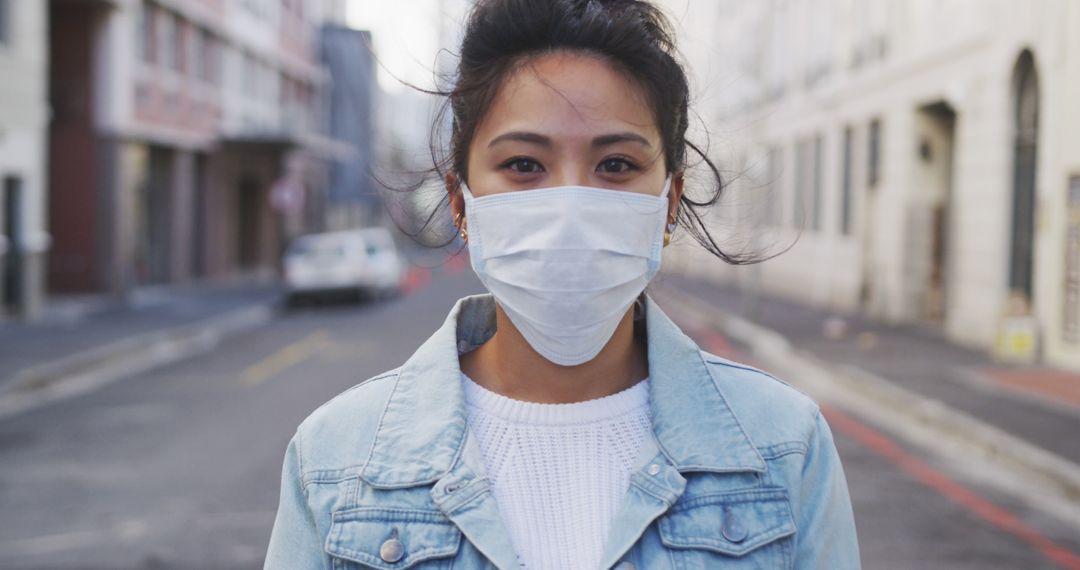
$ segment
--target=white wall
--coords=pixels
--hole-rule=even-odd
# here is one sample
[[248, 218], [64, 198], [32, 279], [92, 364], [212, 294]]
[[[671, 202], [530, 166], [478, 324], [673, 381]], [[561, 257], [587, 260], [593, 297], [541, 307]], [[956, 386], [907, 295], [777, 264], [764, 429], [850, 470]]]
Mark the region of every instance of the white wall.
[[[890, 2], [886, 0], [808, 0], [692, 3], [687, 0], [666, 0], [665, 4], [679, 17], [684, 51], [688, 56], [699, 90], [697, 111], [708, 119], [713, 142], [713, 157], [735, 169], [764, 160], [768, 147], [782, 147], [785, 167], [780, 182], [786, 228], [765, 229], [758, 219], [743, 220], [744, 227], [760, 234], [758, 241], [785, 246], [797, 233], [790, 221], [795, 174], [795, 142], [819, 132], [826, 139], [823, 168], [824, 232], [803, 231], [795, 248], [759, 268], [762, 286], [776, 293], [843, 311], [856, 310], [859, 281], [864, 271], [873, 274], [874, 295], [865, 311], [887, 321], [919, 321], [927, 268], [925, 231], [927, 196], [919, 168], [919, 108], [942, 101], [956, 109], [953, 197], [947, 275], [947, 334], [960, 343], [989, 348], [1007, 297], [1012, 200], [1012, 72], [1018, 56], [1025, 47], [1034, 51], [1041, 89], [1041, 126], [1036, 195], [1035, 311], [1046, 332], [1048, 361], [1080, 366], [1080, 349], [1060, 344], [1065, 224], [1065, 188], [1069, 173], [1080, 173], [1080, 64], [1080, 42], [1073, 31], [1080, 28], [1080, 4], [1053, 0], [1022, 2], [963, 0]], [[854, 233], [849, 237], [839, 235], [842, 135], [847, 126], [854, 127]], [[883, 121], [882, 180], [871, 198], [866, 187], [867, 125], [877, 116]], [[732, 201], [762, 203], [764, 190], [751, 184], [734, 184]], [[721, 280], [745, 280], [748, 268], [709, 270]]]

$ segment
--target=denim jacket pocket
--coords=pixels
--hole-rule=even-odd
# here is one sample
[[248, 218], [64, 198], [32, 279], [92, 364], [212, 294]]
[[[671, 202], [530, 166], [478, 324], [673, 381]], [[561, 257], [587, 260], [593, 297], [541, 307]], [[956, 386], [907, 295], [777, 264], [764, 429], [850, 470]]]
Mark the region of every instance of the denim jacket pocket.
[[334, 513], [324, 549], [332, 557], [334, 570], [369, 568], [386, 570], [450, 568], [460, 545], [461, 531], [440, 511], [363, 507]]
[[793, 539], [796, 529], [787, 492], [784, 488], [768, 488], [746, 491], [685, 497], [674, 505], [669, 513], [659, 520], [659, 532], [662, 543], [670, 549], [675, 568], [711, 568], [719, 566], [734, 568], [766, 568], [770, 569], [791, 568], [793, 559]]

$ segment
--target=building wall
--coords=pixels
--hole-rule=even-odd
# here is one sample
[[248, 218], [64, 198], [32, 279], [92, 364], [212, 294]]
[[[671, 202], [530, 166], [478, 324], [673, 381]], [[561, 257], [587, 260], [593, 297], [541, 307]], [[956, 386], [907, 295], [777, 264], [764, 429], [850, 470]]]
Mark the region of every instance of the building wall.
[[350, 143], [358, 152], [332, 160], [326, 197], [327, 225], [330, 229], [341, 230], [376, 223], [384, 210], [372, 176], [374, 165], [374, 97], [377, 91], [374, 58], [371, 50], [372, 40], [370, 33], [341, 26], [325, 25], [320, 32], [320, 57], [333, 79], [327, 87], [329, 110], [327, 132], [333, 139]]
[[[50, 237], [46, 230], [48, 181], [45, 161], [48, 108], [47, 96], [46, 37], [47, 13], [43, 3], [32, 0], [6, 0], [0, 3], [0, 9], [4, 9], [4, 29], [0, 31], [0, 77], [4, 78], [0, 86], [0, 236], [12, 235], [15, 229], [6, 225], [7, 218], [17, 219], [19, 227], [19, 252], [14, 251], [17, 245], [6, 238], [0, 246], [0, 320], [12, 316], [32, 319], [38, 314], [44, 300], [44, 269], [50, 245]], [[13, 187], [17, 179], [21, 192], [17, 212], [7, 212], [4, 199], [5, 180]], [[20, 268], [13, 272], [7, 266], [16, 260]], [[11, 298], [16, 290], [21, 290], [17, 298]], [[10, 305], [3, 303], [5, 299], [15, 301]], [[20, 283], [8, 283], [16, 278]]]
[[55, 291], [70, 292], [93, 291], [101, 286], [100, 232], [104, 221], [97, 214], [101, 191], [100, 184], [93, 183], [102, 177], [93, 109], [98, 99], [94, 90], [96, 67], [93, 62], [93, 44], [105, 17], [100, 7], [86, 2], [50, 13], [49, 27], [51, 31], [49, 49], [50, 97], [52, 101], [52, 116], [49, 134], [51, 182], [49, 223], [54, 241], [50, 263], [50, 283]]
[[[320, 90], [328, 78], [316, 59], [314, 37], [324, 15], [334, 15], [339, 7], [295, 0], [126, 0], [119, 2], [47, 2], [53, 23], [53, 90], [78, 112], [73, 118], [55, 121], [51, 159], [56, 178], [52, 185], [51, 219], [59, 234], [50, 285], [57, 291], [106, 291], [121, 296], [135, 286], [187, 283], [196, 279], [228, 279], [245, 275], [271, 277], [277, 265], [283, 225], [270, 207], [269, 192], [275, 181], [289, 172], [295, 154], [307, 156], [304, 168], [317, 174], [325, 144], [319, 138]], [[311, 176], [312, 184], [325, 184], [325, 177]]]
[[[1049, 0], [1022, 3], [972, 0], [889, 2], [885, 0], [801, 0], [746, 3], [722, 0], [707, 23], [687, 10], [674, 9], [691, 36], [709, 25], [714, 39], [691, 66], [708, 74], [694, 78], [699, 90], [724, 86], [703, 111], [715, 142], [712, 155], [733, 172], [749, 171], [730, 187], [729, 222], [715, 225], [737, 247], [740, 239], [771, 246], [774, 253], [795, 242], [791, 250], [755, 269], [710, 265], [690, 247], [673, 250], [673, 264], [845, 312], [858, 311], [889, 322], [919, 322], [941, 327], [951, 339], [975, 347], [990, 349], [1009, 298], [1010, 246], [1012, 239], [1015, 85], [1014, 70], [1025, 49], [1033, 55], [1039, 83], [1040, 128], [1036, 166], [1032, 311], [1042, 326], [1046, 361], [1076, 367], [1080, 364], [1080, 346], [1063, 342], [1067, 221], [1067, 181], [1080, 165], [1077, 99], [1080, 48], [1072, 31], [1080, 25], [1080, 5]], [[809, 208], [812, 169], [797, 164], [800, 142], [822, 137], [820, 229], [798, 223], [796, 193], [801, 190]], [[844, 131], [853, 130], [851, 182], [852, 229], [846, 236], [841, 229]], [[880, 175], [877, 184], [869, 184], [870, 124], [877, 119], [881, 124]], [[780, 151], [782, 167], [772, 177], [760, 167], [771, 149]], [[936, 243], [943, 258], [941, 292], [931, 287]], [[935, 214], [949, 200], [940, 244], [934, 237]], [[956, 113], [951, 128], [941, 114]], [[941, 311], [934, 310], [940, 293]]]

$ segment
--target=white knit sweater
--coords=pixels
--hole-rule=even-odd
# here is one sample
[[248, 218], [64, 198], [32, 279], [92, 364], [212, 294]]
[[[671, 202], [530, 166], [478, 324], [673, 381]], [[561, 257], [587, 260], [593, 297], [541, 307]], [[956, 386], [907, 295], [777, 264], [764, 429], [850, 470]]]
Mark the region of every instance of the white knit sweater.
[[652, 426], [646, 379], [623, 391], [599, 399], [567, 404], [542, 404], [511, 399], [486, 389], [463, 375], [469, 429], [479, 444], [501, 516], [508, 529], [522, 567], [530, 570], [571, 569], [595, 570], [599, 564], [609, 527], [629, 484], [629, 477], [642, 445]]

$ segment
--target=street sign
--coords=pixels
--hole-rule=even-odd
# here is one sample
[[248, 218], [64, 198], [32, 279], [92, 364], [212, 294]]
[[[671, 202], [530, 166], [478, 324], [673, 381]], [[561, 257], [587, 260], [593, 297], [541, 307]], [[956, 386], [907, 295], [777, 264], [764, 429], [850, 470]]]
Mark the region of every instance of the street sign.
[[292, 214], [297, 213], [303, 210], [305, 197], [305, 190], [303, 185], [299, 178], [295, 176], [287, 175], [278, 179], [273, 186], [270, 193], [270, 201], [273, 209], [283, 214]]
[[1039, 341], [1039, 322], [1031, 313], [1031, 308], [1026, 296], [1018, 290], [1011, 294], [1004, 313], [998, 322], [997, 333], [993, 349], [993, 355], [995, 359], [1002, 362], [1017, 363], [1033, 363], [1038, 359]]

